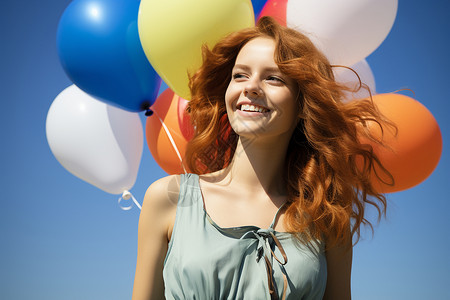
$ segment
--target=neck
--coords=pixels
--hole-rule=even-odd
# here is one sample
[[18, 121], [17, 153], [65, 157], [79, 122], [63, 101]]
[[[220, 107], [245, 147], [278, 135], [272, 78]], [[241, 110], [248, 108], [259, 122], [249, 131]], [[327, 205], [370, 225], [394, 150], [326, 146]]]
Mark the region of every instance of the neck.
[[242, 187], [250, 193], [264, 193], [275, 196], [286, 194], [286, 183], [284, 179], [286, 151], [289, 143], [289, 139], [285, 139], [275, 138], [271, 141], [262, 142], [255, 139], [247, 139], [240, 136], [234, 156], [232, 161], [225, 171], [228, 178], [233, 186]]

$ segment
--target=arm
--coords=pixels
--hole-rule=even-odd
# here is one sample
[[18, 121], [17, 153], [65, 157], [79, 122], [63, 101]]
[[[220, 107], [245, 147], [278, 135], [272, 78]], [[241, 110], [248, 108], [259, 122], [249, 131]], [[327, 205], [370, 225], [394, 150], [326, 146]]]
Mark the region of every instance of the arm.
[[352, 251], [351, 239], [347, 244], [341, 245], [328, 249], [326, 253], [327, 265], [327, 271], [328, 273], [325, 294], [323, 298], [325, 300], [337, 299], [342, 300], [351, 300], [351, 278], [352, 256], [353, 252]]
[[[162, 275], [164, 258], [167, 252], [168, 244], [174, 222], [176, 210], [176, 201], [173, 201], [173, 183], [176, 176], [168, 176], [153, 183], [148, 189], [145, 195], [139, 220], [137, 260], [132, 300], [155, 300], [164, 299], [164, 284]], [[179, 185], [176, 193], [178, 196]]]

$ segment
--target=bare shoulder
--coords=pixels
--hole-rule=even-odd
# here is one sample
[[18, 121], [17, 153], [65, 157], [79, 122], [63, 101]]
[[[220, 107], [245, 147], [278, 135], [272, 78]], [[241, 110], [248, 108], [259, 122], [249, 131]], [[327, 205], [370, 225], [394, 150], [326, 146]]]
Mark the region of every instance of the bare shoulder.
[[180, 186], [180, 175], [170, 175], [157, 180], [150, 185], [145, 195], [144, 200], [144, 205], [148, 203], [148, 206], [154, 206], [163, 208], [176, 206], [178, 199], [179, 192]]
[[144, 199], [139, 219], [138, 240], [138, 249], [136, 271], [133, 292], [133, 300], [142, 299], [164, 299], [164, 284], [162, 275], [164, 258], [166, 255], [171, 234], [175, 218], [179, 188], [180, 176], [172, 175], [160, 179], [151, 184], [146, 193]]
[[157, 231], [161, 233], [169, 239], [171, 235], [172, 230], [175, 219], [176, 210], [180, 186], [180, 175], [169, 175], [171, 176], [164, 177], [152, 183], [147, 190], [146, 194], [145, 194], [140, 217], [140, 229], [145, 230], [152, 228], [153, 232]]

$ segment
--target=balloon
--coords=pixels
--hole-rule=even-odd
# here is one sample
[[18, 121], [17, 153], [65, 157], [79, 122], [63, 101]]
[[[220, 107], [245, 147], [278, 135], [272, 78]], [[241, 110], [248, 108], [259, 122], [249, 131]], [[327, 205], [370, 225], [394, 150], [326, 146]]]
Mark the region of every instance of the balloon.
[[[383, 139], [383, 143], [389, 146], [392, 150], [387, 149], [363, 138], [361, 141], [372, 145], [376, 154], [377, 154], [385, 168], [393, 175], [395, 182], [395, 186], [389, 186], [382, 183], [373, 175], [373, 182], [376, 188], [380, 191], [386, 193], [401, 191], [415, 186], [423, 181], [433, 172], [439, 161], [442, 150], [442, 136], [438, 125], [435, 119], [425, 106], [413, 99], [404, 95], [398, 94], [378, 94], [373, 97], [374, 102], [381, 112], [389, 119], [395, 123], [398, 128], [398, 132], [396, 138], [392, 130], [385, 130]], [[375, 136], [381, 137], [381, 132], [378, 126], [374, 124], [370, 124], [369, 129]], [[385, 176], [381, 176], [384, 181], [389, 179]]]
[[194, 129], [190, 121], [190, 116], [186, 113], [186, 109], [189, 101], [186, 100], [180, 97], [179, 96], [178, 107], [178, 116], [179, 126], [183, 135], [186, 139], [186, 140], [190, 140], [193, 137], [194, 133]]
[[[363, 60], [350, 67], [358, 74], [360, 78], [362, 83], [368, 86], [372, 95], [376, 93], [374, 76], [369, 65], [366, 60]], [[359, 87], [360, 83], [356, 74], [350, 70], [345, 68], [337, 67], [333, 69], [336, 81], [345, 85], [354, 90]], [[345, 99], [348, 101], [356, 99], [368, 98], [370, 95], [366, 89], [362, 88], [356, 92], [345, 92]]]
[[51, 151], [60, 164], [72, 174], [93, 185], [111, 194], [119, 194], [131, 188], [135, 184], [143, 147], [143, 131], [141, 122], [138, 114], [122, 110], [99, 101], [84, 92], [73, 84], [60, 93], [53, 102], [48, 113], [46, 123], [46, 134]]
[[142, 0], [139, 10], [138, 23], [139, 35], [147, 58], [161, 77], [176, 94], [186, 99], [191, 99], [188, 87], [188, 75], [193, 73], [200, 67], [202, 60], [201, 47], [204, 43], [211, 47], [220, 39], [229, 33], [254, 25], [254, 17], [253, 10], [250, 0], [230, 0], [222, 1], [200, 0], [193, 1], [185, 0]]
[[[339, 1], [333, 0], [269, 0], [260, 16], [274, 14], [278, 19], [284, 17], [288, 26], [305, 33], [328, 58], [332, 64], [337, 64], [349, 66], [354, 64], [370, 55], [384, 40], [392, 28], [397, 12], [398, 0], [343, 0]], [[285, 15], [279, 11], [280, 6], [286, 6]]]
[[264, 6], [267, 1], [268, 0], [251, 0], [255, 17], [255, 19], [257, 19]]
[[288, 0], [268, 0], [264, 7], [263, 8], [259, 16], [259, 18], [263, 16], [270, 16], [277, 20], [280, 25], [286, 26], [286, 16], [287, 4]]
[[[169, 174], [176, 174], [185, 173], [181, 162], [184, 157], [187, 143], [187, 139], [183, 133], [182, 128], [189, 126], [187, 118], [179, 119], [179, 108], [183, 106], [185, 101], [169, 89], [166, 89], [157, 99], [151, 108], [154, 113], [146, 119], [146, 134], [148, 147], [154, 159], [163, 170]], [[186, 132], [193, 132], [193, 129], [185, 129]]]
[[139, 6], [139, 0], [74, 0], [65, 10], [60, 20], [57, 35], [57, 43], [60, 60], [63, 67], [70, 79], [81, 89], [105, 103], [134, 112], [147, 109], [156, 99], [161, 80], [146, 58], [139, 39], [137, 24], [137, 17]]

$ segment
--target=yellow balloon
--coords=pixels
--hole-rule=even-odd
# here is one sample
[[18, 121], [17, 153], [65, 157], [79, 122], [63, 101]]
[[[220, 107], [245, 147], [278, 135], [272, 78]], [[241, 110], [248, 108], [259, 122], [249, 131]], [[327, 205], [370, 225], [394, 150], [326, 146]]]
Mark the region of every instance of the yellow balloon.
[[200, 66], [202, 61], [201, 52], [201, 46], [206, 43], [210, 47], [227, 34], [244, 28], [254, 26], [254, 15], [252, 5], [250, 0], [152, 0], [141, 0], [138, 18], [138, 29], [141, 42], [145, 53], [152, 66], [171, 89], [182, 98], [190, 99], [190, 94], [188, 86], [188, 73], [193, 74]]

